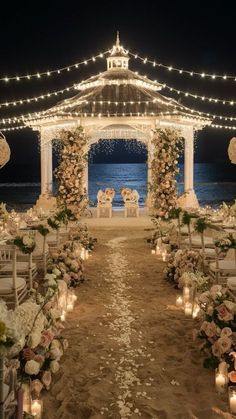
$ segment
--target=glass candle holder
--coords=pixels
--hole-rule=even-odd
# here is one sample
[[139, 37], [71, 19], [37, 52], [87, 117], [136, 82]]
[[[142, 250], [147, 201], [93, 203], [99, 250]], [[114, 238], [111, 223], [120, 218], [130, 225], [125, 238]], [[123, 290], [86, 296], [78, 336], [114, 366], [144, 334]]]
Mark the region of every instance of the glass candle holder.
[[156, 253], [154, 248], [153, 250], [152, 248], [151, 253], [151, 254], [155, 254]]
[[195, 301], [193, 306], [193, 310], [192, 315], [193, 319], [196, 318], [200, 310], [200, 308], [199, 304]]
[[186, 286], [184, 286], [183, 289], [183, 299], [184, 303], [185, 303], [189, 302], [190, 298], [190, 287]]
[[182, 307], [183, 305], [183, 297], [181, 296], [177, 296], [176, 299], [176, 306], [178, 307]]
[[34, 418], [37, 419], [42, 419], [43, 405], [43, 404], [42, 400], [37, 399], [32, 401], [31, 409], [31, 413]]
[[234, 414], [236, 413], [236, 386], [229, 386], [228, 390], [229, 400], [229, 404], [230, 412]]
[[162, 261], [165, 262], [166, 262], [167, 255], [167, 251], [165, 250], [163, 251], [162, 252]]
[[216, 368], [215, 371], [215, 385], [216, 391], [218, 394], [222, 394], [226, 393], [228, 384], [228, 379], [227, 375], [218, 368]]
[[185, 316], [189, 318], [192, 317], [193, 308], [193, 304], [190, 302], [185, 302], [184, 305], [184, 310]]
[[156, 246], [155, 254], [158, 256], [160, 256], [161, 252], [160, 247], [161, 246], [157, 245]]

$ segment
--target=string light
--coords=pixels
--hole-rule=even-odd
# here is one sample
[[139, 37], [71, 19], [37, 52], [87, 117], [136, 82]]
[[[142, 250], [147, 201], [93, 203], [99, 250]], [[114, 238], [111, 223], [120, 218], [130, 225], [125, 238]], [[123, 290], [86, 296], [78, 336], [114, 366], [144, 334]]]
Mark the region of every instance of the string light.
[[185, 91], [178, 89], [175, 88], [164, 83], [165, 84], [161, 84], [163, 88], [167, 89], [176, 93], [179, 95], [182, 94], [186, 97], [190, 96], [191, 97], [197, 100], [206, 101], [210, 102], [211, 103], [220, 103], [224, 105], [236, 106], [236, 101], [234, 100], [223, 99], [217, 98], [208, 97], [203, 95], [203, 96], [190, 92]]
[[163, 68], [169, 71], [173, 71], [179, 74], [187, 74], [191, 76], [196, 76], [200, 78], [209, 78], [213, 80], [219, 79], [226, 80], [232, 80], [236, 81], [236, 75], [216, 74], [204, 72], [195, 71], [182, 68], [175, 67], [164, 64], [152, 59], [144, 58], [140, 55], [129, 52], [132, 57], [141, 61], [145, 64], [147, 63], [152, 64], [153, 67], [159, 66], [157, 67]]
[[68, 92], [76, 88], [73, 86], [75, 85], [66, 87], [65, 88], [60, 90], [43, 93], [38, 96], [27, 98], [23, 98], [13, 101], [11, 101], [0, 103], [0, 108], [3, 107], [15, 106], [22, 105], [27, 103], [38, 102], [39, 100], [43, 100], [48, 99], [54, 96]]
[[71, 65], [59, 68], [41, 72], [38, 72], [30, 74], [25, 74], [18, 76], [8, 76], [0, 77], [0, 81], [6, 82], [7, 83], [11, 81], [14, 81], [29, 80], [37, 78], [38, 79], [45, 76], [50, 76], [56, 73], [56, 74], [60, 74], [66, 71], [70, 71], [71, 69], [76, 68], [76, 69], [83, 65], [87, 65], [90, 61], [95, 62], [97, 58], [103, 58], [108, 52], [109, 54], [109, 50], [107, 50], [102, 53], [100, 53], [85, 60], [75, 63]]
[[[164, 112], [156, 114], [153, 112], [146, 112], [112, 113], [106, 112], [108, 113], [88, 113], [72, 112], [64, 114], [67, 117], [99, 117], [97, 118], [106, 117], [160, 117], [166, 117], [170, 115], [172, 116], [174, 115], [182, 118], [178, 122], [181, 124], [182, 121], [193, 120], [193, 118], [190, 114], [183, 113], [179, 116], [175, 111], [171, 112], [167, 111], [169, 112]], [[236, 130], [236, 126], [232, 126], [219, 124], [207, 124], [211, 128], [231, 130]], [[1, 128], [1, 131], [12, 131], [21, 130], [28, 127], [24, 125], [13, 127], [7, 127]], [[55, 116], [48, 115], [44, 120], [55, 120]], [[26, 122], [31, 122], [32, 125], [38, 119], [37, 118], [33, 119], [30, 119]], [[195, 116], [194, 120], [202, 122], [202, 118], [198, 118]]]

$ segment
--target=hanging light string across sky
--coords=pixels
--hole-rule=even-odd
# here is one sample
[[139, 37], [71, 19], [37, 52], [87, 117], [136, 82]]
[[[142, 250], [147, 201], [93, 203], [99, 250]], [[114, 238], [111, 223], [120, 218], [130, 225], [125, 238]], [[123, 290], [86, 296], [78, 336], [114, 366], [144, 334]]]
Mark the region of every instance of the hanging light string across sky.
[[224, 75], [216, 73], [212, 73], [195, 71], [182, 68], [179, 68], [172, 66], [160, 63], [159, 61], [146, 58], [142, 57], [138, 54], [133, 53], [129, 51], [129, 54], [136, 59], [138, 59], [144, 63], [145, 64], [147, 63], [152, 64], [153, 67], [158, 67], [166, 69], [167, 71], [171, 71], [176, 72], [179, 74], [187, 74], [190, 76], [196, 76], [202, 78], [200, 79], [209, 78], [215, 80], [219, 79], [224, 80], [231, 80], [236, 81], [236, 75], [228, 75], [224, 74]]
[[235, 106], [236, 104], [236, 100], [228, 99], [224, 99], [208, 97], [204, 95], [200, 95], [190, 92], [185, 91], [178, 89], [175, 88], [164, 83], [165, 84], [160, 83], [162, 86], [164, 88], [174, 92], [178, 94], [182, 94], [186, 97], [191, 97], [197, 100], [206, 101], [212, 103], [219, 103], [224, 105]]
[[20, 81], [25, 80], [38, 79], [44, 77], [48, 77], [54, 74], [60, 74], [64, 72], [67, 72], [73, 69], [76, 69], [83, 65], [87, 65], [90, 62], [95, 62], [97, 58], [102, 58], [110, 51], [108, 50], [103, 52], [89, 58], [89, 59], [78, 62], [71, 65], [59, 68], [41, 72], [38, 72], [30, 74], [25, 74], [17, 76], [6, 76], [0, 77], [0, 81], [6, 82], [7, 83], [13, 81]]
[[43, 100], [48, 99], [54, 96], [57, 96], [66, 92], [68, 92], [74, 89], [74, 85], [72, 85], [56, 91], [52, 91], [44, 93], [43, 93], [38, 96], [27, 98], [22, 98], [17, 100], [5, 102], [0, 103], [0, 108], [3, 107], [17, 106], [34, 102], [37, 102]]

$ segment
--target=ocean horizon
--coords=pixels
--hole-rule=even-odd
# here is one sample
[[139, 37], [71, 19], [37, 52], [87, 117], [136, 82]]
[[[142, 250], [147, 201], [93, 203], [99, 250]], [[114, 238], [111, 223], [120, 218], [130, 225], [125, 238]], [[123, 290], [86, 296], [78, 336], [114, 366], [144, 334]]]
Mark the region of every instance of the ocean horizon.
[[[147, 193], [147, 165], [143, 163], [99, 163], [93, 164], [89, 163], [89, 185], [88, 190], [91, 206], [95, 206], [97, 201], [97, 190], [112, 187], [117, 191], [113, 202], [113, 206], [118, 208], [123, 206], [123, 201], [119, 191], [124, 187], [138, 190], [140, 197], [140, 207], [144, 206]], [[215, 164], [211, 163], [195, 163], [194, 170], [194, 180], [195, 190], [201, 206], [210, 205], [216, 207], [223, 201], [227, 203], [232, 203], [236, 197], [236, 165], [230, 165], [226, 163]], [[40, 182], [0, 182], [0, 202], [6, 202], [9, 208], [28, 208], [34, 205], [40, 193]], [[178, 193], [181, 194], [184, 188], [183, 163], [180, 166], [180, 173], [177, 178], [178, 184]], [[56, 194], [57, 186], [56, 181], [54, 184], [54, 191]]]

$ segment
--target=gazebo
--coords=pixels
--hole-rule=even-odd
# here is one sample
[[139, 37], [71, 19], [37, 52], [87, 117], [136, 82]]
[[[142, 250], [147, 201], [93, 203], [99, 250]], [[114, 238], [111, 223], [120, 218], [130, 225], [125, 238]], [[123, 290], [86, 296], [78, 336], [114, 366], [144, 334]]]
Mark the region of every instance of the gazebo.
[[[118, 33], [116, 41], [107, 58], [107, 70], [75, 85], [79, 93], [74, 96], [64, 100], [47, 110], [41, 113], [40, 118], [28, 121], [26, 125], [40, 132], [41, 156], [41, 194], [37, 204], [42, 206], [51, 199], [53, 187], [52, 152], [52, 141], [58, 138], [59, 132], [63, 129], [72, 129], [81, 125], [89, 138], [88, 148], [101, 139], [135, 139], [142, 142], [146, 145], [148, 153], [148, 183], [151, 179], [151, 164], [153, 153], [152, 137], [154, 128], [178, 128], [185, 140], [184, 149], [184, 195], [181, 201], [181, 205], [187, 207], [198, 207], [198, 201], [194, 189], [194, 133], [207, 125], [211, 125], [211, 120], [200, 116], [175, 100], [171, 98], [161, 95], [162, 85], [129, 69], [129, 54], [120, 43]], [[84, 174], [84, 185], [88, 191], [88, 169]]]

